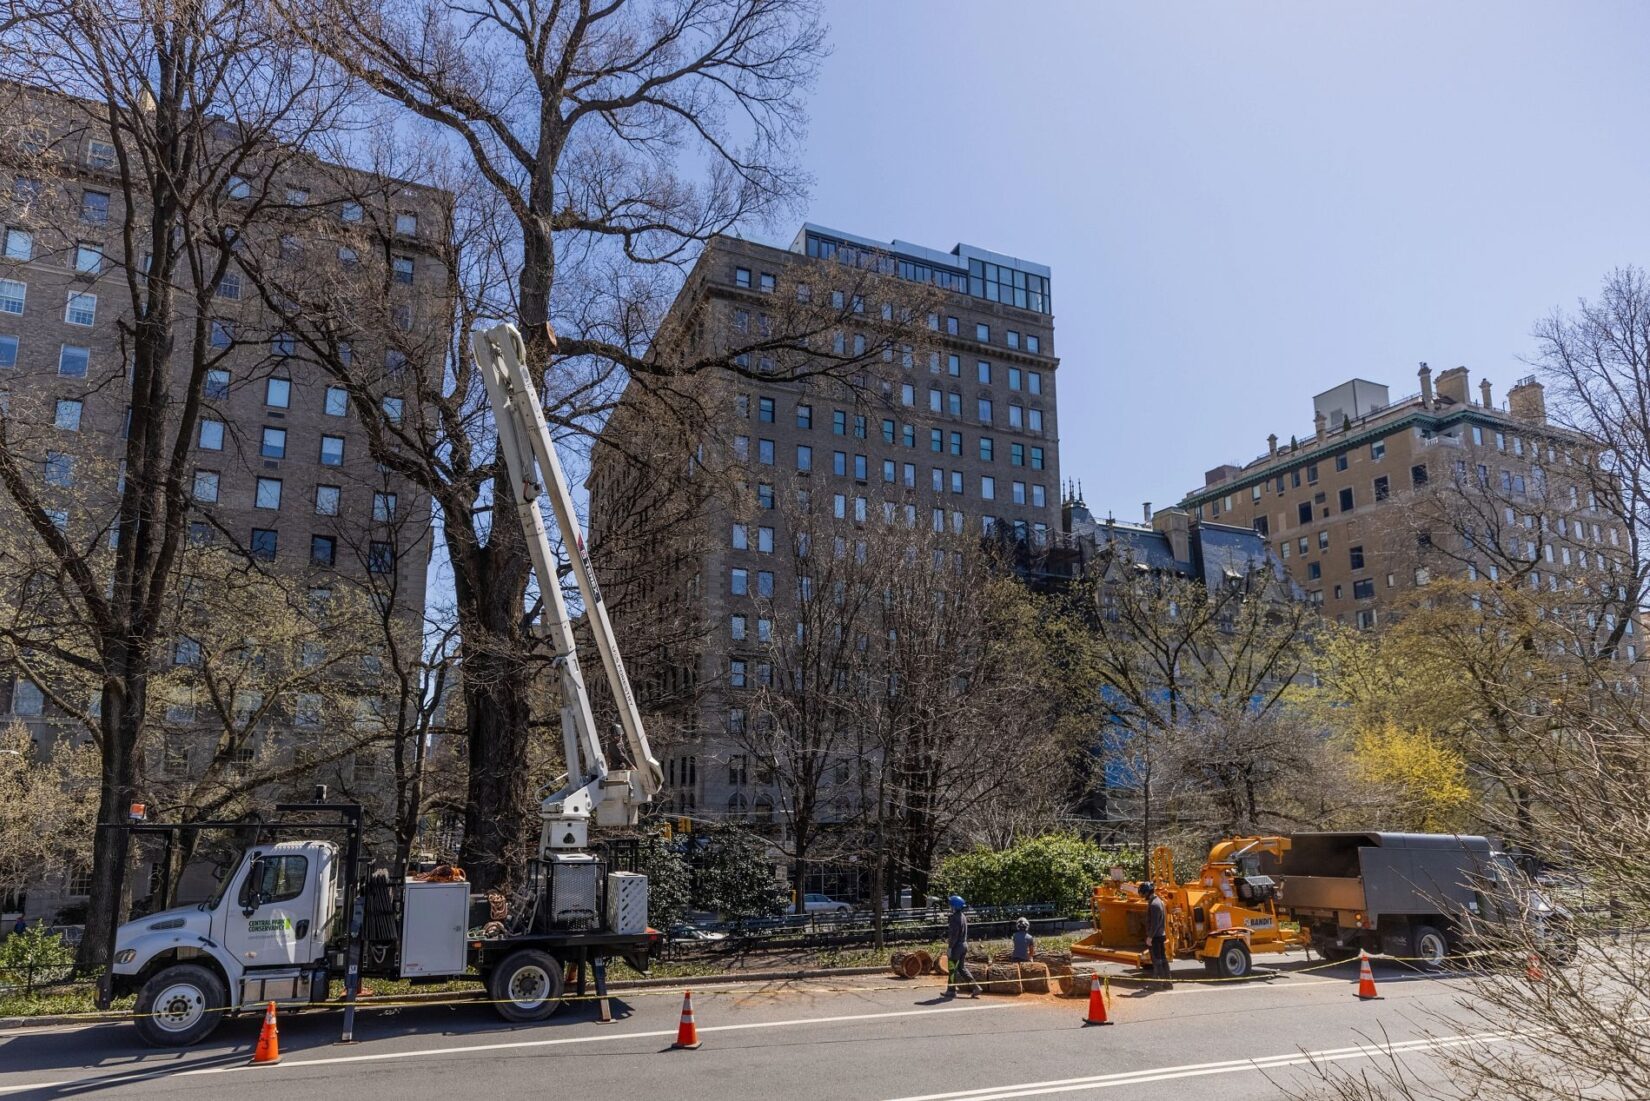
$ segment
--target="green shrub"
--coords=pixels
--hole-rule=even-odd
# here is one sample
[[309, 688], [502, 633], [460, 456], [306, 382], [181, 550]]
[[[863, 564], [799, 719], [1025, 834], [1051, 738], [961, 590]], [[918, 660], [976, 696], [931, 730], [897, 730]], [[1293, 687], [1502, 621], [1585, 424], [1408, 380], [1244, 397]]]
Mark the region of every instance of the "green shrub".
[[21, 933], [13, 933], [0, 942], [0, 986], [30, 989], [46, 984], [64, 981], [72, 972], [76, 952], [59, 934], [48, 931], [44, 925], [36, 924]]
[[977, 849], [942, 859], [932, 879], [941, 895], [959, 894], [972, 906], [999, 906], [1051, 902], [1063, 913], [1087, 914], [1093, 886], [1109, 876], [1112, 866], [1123, 865], [1127, 876], [1138, 879], [1144, 865], [1135, 851], [1126, 849], [1105, 849], [1074, 834], [1049, 834], [1023, 841], [1006, 850]]

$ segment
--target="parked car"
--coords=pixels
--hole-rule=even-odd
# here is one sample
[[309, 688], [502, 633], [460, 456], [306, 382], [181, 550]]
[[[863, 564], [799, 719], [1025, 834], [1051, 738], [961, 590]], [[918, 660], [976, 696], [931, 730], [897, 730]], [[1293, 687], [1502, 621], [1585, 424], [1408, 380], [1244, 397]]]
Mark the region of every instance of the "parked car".
[[682, 923], [670, 927], [669, 936], [672, 941], [714, 942], [726, 940], [728, 935], [724, 932], [704, 929], [690, 923]]
[[833, 899], [823, 894], [813, 893], [806, 893], [804, 897], [804, 909], [806, 913], [848, 913], [854, 908], [847, 902]]

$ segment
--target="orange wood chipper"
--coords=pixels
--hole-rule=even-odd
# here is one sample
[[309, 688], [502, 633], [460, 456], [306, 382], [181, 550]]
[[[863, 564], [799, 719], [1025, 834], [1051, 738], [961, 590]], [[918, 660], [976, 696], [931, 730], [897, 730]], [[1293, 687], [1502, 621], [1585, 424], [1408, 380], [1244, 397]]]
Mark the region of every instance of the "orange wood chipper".
[[[1166, 952], [1170, 961], [1200, 959], [1210, 973], [1227, 979], [1249, 975], [1254, 953], [1284, 952], [1307, 943], [1298, 926], [1278, 910], [1278, 881], [1260, 872], [1260, 858], [1264, 853], [1278, 859], [1290, 846], [1289, 838], [1269, 836], [1228, 838], [1214, 845], [1197, 878], [1180, 884], [1175, 877], [1171, 850], [1160, 846], [1153, 851], [1148, 874], [1166, 908]], [[1092, 900], [1094, 933], [1072, 945], [1072, 955], [1150, 968], [1150, 956], [1145, 934], [1147, 901], [1117, 868], [1111, 880], [1094, 887]]]

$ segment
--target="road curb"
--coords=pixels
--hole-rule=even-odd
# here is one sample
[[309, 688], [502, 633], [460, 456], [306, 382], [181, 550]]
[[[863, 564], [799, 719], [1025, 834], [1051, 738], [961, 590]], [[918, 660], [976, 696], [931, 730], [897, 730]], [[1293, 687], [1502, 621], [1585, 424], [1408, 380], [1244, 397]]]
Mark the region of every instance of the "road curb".
[[[610, 993], [616, 995], [628, 990], [725, 985], [752, 982], [792, 981], [819, 978], [865, 976], [888, 971], [884, 965], [851, 968], [772, 971], [614, 981], [608, 984]], [[376, 995], [359, 997], [356, 1004], [359, 1008], [367, 1009], [383, 1002], [401, 1006], [409, 1004], [456, 1004], [485, 1000], [486, 992], [479, 987], [473, 990]], [[85, 1016], [69, 1015], [0, 1017], [0, 1029], [10, 1029], [80, 1024], [119, 1023], [119, 1019], [89, 1020]], [[342, 1007], [334, 1005], [323, 1008], [335, 1011]]]

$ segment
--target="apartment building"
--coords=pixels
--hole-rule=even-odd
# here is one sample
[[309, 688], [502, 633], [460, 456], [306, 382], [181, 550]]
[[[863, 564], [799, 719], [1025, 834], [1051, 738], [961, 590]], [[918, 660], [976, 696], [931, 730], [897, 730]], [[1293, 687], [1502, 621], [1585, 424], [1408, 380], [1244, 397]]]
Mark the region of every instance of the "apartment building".
[[1449, 486], [1482, 513], [1475, 536], [1530, 556], [1539, 582], [1557, 587], [1564, 570], [1621, 553], [1625, 543], [1585, 477], [1582, 441], [1547, 420], [1543, 386], [1531, 376], [1518, 380], [1498, 406], [1489, 380], [1480, 380], [1475, 398], [1465, 366], [1433, 373], [1422, 363], [1415, 393], [1393, 400], [1384, 384], [1356, 378], [1315, 396], [1311, 430], [1285, 440], [1269, 435], [1266, 453], [1243, 465], [1224, 464], [1207, 472], [1204, 485], [1188, 494], [1179, 505], [1204, 520], [1251, 528], [1267, 538], [1291, 576], [1330, 619], [1367, 629], [1380, 623], [1403, 594], [1427, 582], [1433, 569], [1451, 568], [1450, 557], [1477, 569], [1459, 546], [1448, 556], [1429, 553], [1431, 540], [1471, 538], [1471, 526], [1448, 536], [1418, 528], [1422, 496]]
[[820, 344], [842, 351], [865, 343], [852, 322], [862, 309], [867, 322], [897, 318], [905, 307], [890, 304], [903, 285], [922, 291], [911, 329], [849, 378], [779, 371], [773, 379], [726, 371], [700, 445], [733, 466], [738, 499], [706, 499], [662, 546], [603, 562], [643, 475], [626, 463], [624, 441], [649, 428], [641, 394], [628, 393], [596, 452], [590, 479], [592, 550], [606, 578], [668, 562], [643, 600], [616, 616], [624, 637], [645, 637], [660, 619], [699, 624], [698, 637], [632, 660], [639, 695], [669, 745], [663, 752], [671, 812], [690, 817], [772, 821], [777, 799], [759, 762], [748, 761], [727, 736], [744, 717], [740, 699], [760, 675], [757, 651], [769, 626], [755, 604], [796, 599], [785, 519], [800, 499], [813, 516], [848, 527], [885, 522], [1042, 547], [1053, 541], [1060, 527], [1056, 358], [1049, 269], [961, 243], [947, 253], [899, 241], [886, 244], [809, 223], [787, 249], [723, 237], [708, 245], [677, 300], [674, 314], [696, 319], [706, 346], [738, 347], [744, 333], [764, 330], [777, 298], [810, 296], [853, 305], [847, 322]]
[[[129, 257], [121, 239], [126, 213], [115, 150], [96, 107], [47, 93], [27, 93], [27, 117], [0, 153], [0, 393], [15, 441], [26, 426], [41, 440], [42, 486], [60, 527], [76, 539], [107, 536], [124, 468], [129, 409], [130, 266], [149, 267], [149, 253]], [[343, 389], [329, 382], [267, 309], [241, 266], [231, 263], [218, 283], [206, 325], [213, 363], [206, 376], [203, 411], [190, 453], [191, 544], [227, 547], [321, 598], [342, 581], [393, 578], [397, 611], [414, 640], [420, 629], [428, 554], [428, 502], [371, 458], [366, 434]], [[447, 295], [440, 247], [448, 226], [446, 196], [434, 190], [292, 156], [259, 201], [280, 211], [279, 233], [266, 220], [240, 237], [243, 259], [265, 266], [307, 264], [348, 278], [374, 246], [393, 252], [392, 322], [351, 333], [355, 358], [385, 365], [384, 417], [411, 415], [411, 372], [442, 367], [427, 351], [445, 347], [446, 312], [429, 306]], [[156, 704], [149, 779], [177, 781], [199, 773], [213, 759], [209, 720], [188, 705]], [[25, 722], [44, 745], [61, 732], [77, 735], [29, 678], [4, 674], [4, 718]], [[269, 745], [291, 746], [315, 720], [302, 693], [272, 717], [260, 736]], [[178, 375], [188, 377], [192, 287], [179, 287]], [[30, 913], [71, 900], [83, 891], [74, 873], [54, 891], [31, 894]], [[335, 763], [326, 779], [370, 781], [383, 763], [377, 759]], [[225, 187], [226, 202], [250, 201], [253, 182], [232, 176]], [[172, 659], [187, 664], [192, 652], [184, 641]]]

